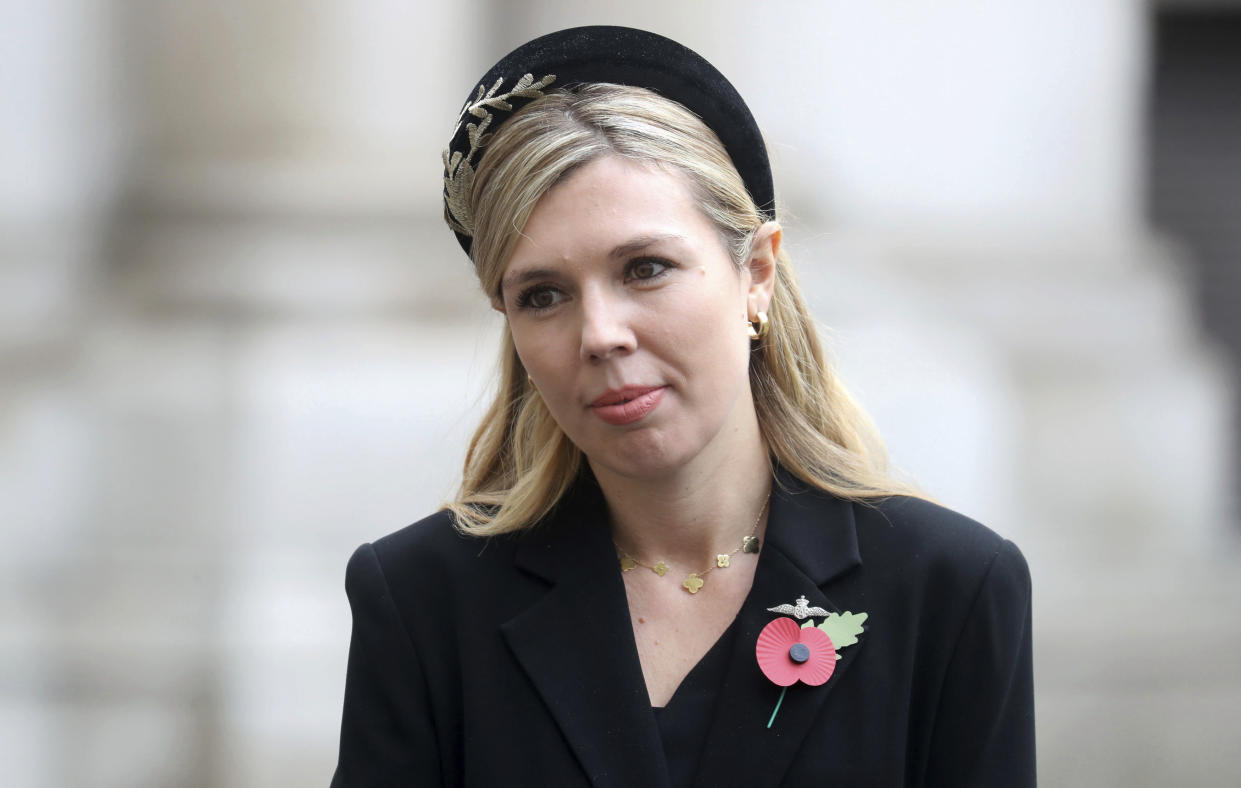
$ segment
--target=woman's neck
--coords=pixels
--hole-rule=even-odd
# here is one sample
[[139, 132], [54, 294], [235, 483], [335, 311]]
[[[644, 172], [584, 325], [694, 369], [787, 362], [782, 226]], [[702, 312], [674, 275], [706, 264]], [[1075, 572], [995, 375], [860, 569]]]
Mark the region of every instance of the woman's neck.
[[592, 465], [608, 506], [615, 542], [626, 552], [644, 563], [663, 560], [678, 568], [696, 567], [719, 553], [731, 553], [754, 529], [771, 491], [771, 466], [762, 440], [754, 442], [753, 451], [733, 452], [718, 462], [691, 464], [670, 475], [654, 479], [619, 476]]

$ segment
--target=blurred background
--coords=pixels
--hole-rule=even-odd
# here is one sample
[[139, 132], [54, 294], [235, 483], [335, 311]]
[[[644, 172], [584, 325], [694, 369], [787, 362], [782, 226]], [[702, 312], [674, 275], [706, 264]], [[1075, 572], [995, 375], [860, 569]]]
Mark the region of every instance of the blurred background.
[[1024, 548], [1034, 574], [1039, 773], [1053, 786], [1241, 785], [1241, 543], [1236, 512], [1237, 378], [1241, 328], [1241, 3], [1070, 0], [628, 3], [374, 0], [4, 1], [0, 13], [0, 782], [10, 786], [325, 786], [334, 766], [350, 620], [342, 578], [352, 548], [428, 514], [450, 494], [492, 376], [498, 325], [440, 214], [440, 151], [473, 81], [501, 54], [535, 35], [576, 24], [617, 23], [653, 29], [688, 44], [719, 66], [747, 98], [771, 145], [787, 239], [842, 372], [883, 429], [894, 461], [942, 501], [983, 521]]

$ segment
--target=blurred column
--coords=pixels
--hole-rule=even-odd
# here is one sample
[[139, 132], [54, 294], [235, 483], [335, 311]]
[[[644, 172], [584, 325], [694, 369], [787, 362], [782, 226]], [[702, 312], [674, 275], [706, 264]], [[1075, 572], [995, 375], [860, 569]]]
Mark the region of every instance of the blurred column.
[[[204, 725], [199, 767], [186, 775], [211, 786], [322, 785], [335, 764], [349, 623], [342, 582], [345, 562], [355, 545], [428, 513], [442, 498], [457, 461], [433, 462], [445, 424], [460, 411], [479, 315], [487, 311], [465, 258], [440, 218], [441, 152], [474, 74], [488, 20], [486, 3], [413, 3], [402, 0], [229, 0], [217, 3], [149, 3], [132, 18], [143, 146], [120, 241], [119, 297], [160, 326], [147, 342], [191, 348], [209, 386], [174, 418], [216, 430], [220, 445], [201, 444], [196, 455], [212, 457], [210, 481], [156, 504], [166, 517], [179, 499], [207, 497], [181, 531], [181, 544], [203, 546], [202, 579], [182, 607], [206, 606], [207, 684], [199, 711]], [[453, 449], [437, 456], [452, 457], [465, 440], [453, 430]], [[146, 530], [159, 528], [148, 512]]]
[[80, 671], [81, 644], [93, 634], [78, 627], [79, 584], [90, 579], [74, 572], [82, 564], [91, 514], [87, 496], [91, 482], [90, 407], [80, 387], [81, 340], [100, 293], [111, 230], [132, 140], [126, 111], [116, 3], [105, 0], [72, 0], [61, 3], [0, 3], [0, 341], [0, 583], [0, 761], [5, 783], [39, 788], [75, 783], [75, 762], [82, 756], [80, 728], [92, 705], [107, 694]]
[[90, 285], [97, 280], [108, 227], [122, 183], [130, 139], [121, 80], [121, 66], [114, 3], [107, 0], [81, 0], [49, 4], [5, 3], [0, 9], [0, 101], [5, 118], [0, 127], [0, 312], [0, 358], [42, 351], [71, 337], [82, 322], [81, 312], [91, 295]]
[[[899, 3], [827, 3], [799, 45], [788, 45], [788, 20], [751, 35], [746, 54], [787, 52], [784, 72], [801, 75], [758, 92], [769, 125], [773, 116], [799, 174], [793, 200], [831, 233], [815, 275], [829, 289], [845, 260], [874, 276], [878, 291], [859, 305], [839, 305], [866, 320], [891, 313], [885, 293], [908, 289], [897, 301], [911, 323], [958, 327], [975, 340], [944, 335], [946, 359], [973, 341], [990, 348], [1016, 399], [1005, 431], [1012, 432], [1014, 495], [998, 526], [1013, 529], [1045, 565], [1066, 567], [1200, 559], [1221, 542], [1230, 517], [1231, 389], [1222, 361], [1204, 339], [1180, 262], [1152, 237], [1143, 220], [1143, 96], [1147, 64], [1145, 7], [1125, 0], [980, 3], [960, 1], [915, 8]], [[933, 478], [935, 441], [918, 450]]]
[[391, 0], [351, 3], [334, 0], [248, 2], [231, 0], [212, 4], [154, 3], [135, 18], [144, 138], [127, 247], [133, 268], [125, 280], [136, 298], [191, 309], [239, 309], [248, 314], [349, 314], [435, 309], [442, 314], [470, 298], [469, 271], [440, 225], [440, 153], [466, 91], [476, 50], [471, 41], [483, 35], [477, 2], [442, 7]]

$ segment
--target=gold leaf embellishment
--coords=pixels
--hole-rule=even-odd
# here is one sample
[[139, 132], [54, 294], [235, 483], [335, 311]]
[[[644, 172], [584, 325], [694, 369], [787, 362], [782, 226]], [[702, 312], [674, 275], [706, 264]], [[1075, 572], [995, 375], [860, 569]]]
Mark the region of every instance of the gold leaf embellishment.
[[[496, 118], [493, 112], [513, 112], [510, 100], [515, 98], [534, 99], [543, 97], [545, 88], [556, 80], [556, 75], [547, 75], [536, 81], [533, 74], [527, 73], [507, 92], [498, 94], [505, 78], [498, 78], [489, 89], [480, 83], [473, 101], [467, 101], [459, 114], [452, 136], [454, 141], [464, 122], [467, 134], [468, 150], [453, 150], [451, 146], [443, 151], [445, 219], [453, 230], [463, 235], [472, 237], [474, 228], [468, 206], [475, 173], [474, 166], [478, 153], [489, 141], [488, 129]], [[466, 123], [467, 117], [479, 118], [479, 123]]]

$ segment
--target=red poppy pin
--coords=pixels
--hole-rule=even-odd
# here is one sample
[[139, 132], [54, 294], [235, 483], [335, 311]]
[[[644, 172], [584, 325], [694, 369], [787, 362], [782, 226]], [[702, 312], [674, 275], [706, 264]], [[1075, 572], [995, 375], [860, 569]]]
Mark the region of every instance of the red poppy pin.
[[[756, 658], [764, 676], [783, 689], [766, 727], [772, 727], [788, 687], [800, 681], [810, 686], [821, 686], [832, 676], [839, 656], [836, 650], [856, 643], [868, 613], [831, 613], [820, 607], [810, 607], [806, 598], [801, 595], [793, 605], [784, 604], [767, 609], [771, 612], [789, 614], [795, 618], [781, 617], [769, 622], [760, 633], [756, 645]], [[821, 616], [824, 620], [816, 626], [812, 616]]]

